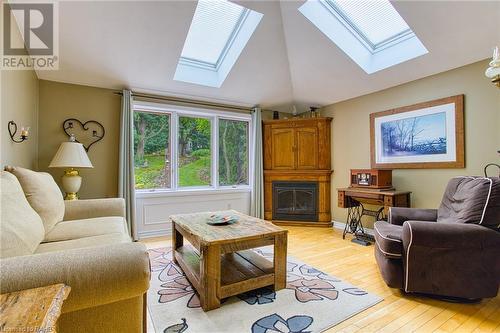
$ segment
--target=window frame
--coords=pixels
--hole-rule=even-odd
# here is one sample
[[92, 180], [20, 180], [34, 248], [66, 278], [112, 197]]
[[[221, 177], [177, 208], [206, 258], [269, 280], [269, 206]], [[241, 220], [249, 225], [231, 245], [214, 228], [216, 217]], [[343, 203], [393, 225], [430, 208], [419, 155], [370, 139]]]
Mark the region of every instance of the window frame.
[[[172, 144], [172, 135], [173, 137], [172, 128], [173, 116], [171, 112], [163, 112], [158, 110], [154, 110], [138, 108], [137, 109], [133, 108], [133, 113], [138, 112], [154, 114], [162, 114], [168, 115], [170, 128], [169, 129], [169, 147], [171, 160], [170, 163], [171, 166], [170, 171], [170, 187], [159, 188], [155, 189], [135, 189], [135, 164], [133, 169], [134, 171], [134, 190], [137, 192], [144, 191], [148, 191], [169, 190], [173, 188], [174, 179], [173, 178], [173, 171], [172, 162], [175, 161], [173, 153]], [[135, 149], [134, 151], [134, 164], [135, 162]]]
[[[223, 47], [220, 51], [217, 60], [213, 62], [208, 61], [182, 55], [187, 43], [195, 43], [189, 40], [189, 31], [185, 40], [183, 50], [179, 59], [179, 61], [187, 65], [200, 67], [215, 71], [218, 71], [227, 54], [229, 50], [233, 44], [240, 30], [245, 23], [246, 18], [247, 18], [251, 11], [251, 10], [239, 4], [233, 3], [231, 4], [241, 7], [242, 10], [232, 30]], [[194, 16], [191, 23], [190, 30], [194, 23]]]
[[[218, 188], [224, 189], [243, 188], [250, 188], [253, 183], [251, 179], [251, 174], [250, 170], [253, 170], [253, 161], [251, 158], [251, 154], [253, 150], [253, 144], [251, 126], [252, 125], [250, 116], [247, 120], [243, 120], [239, 117], [235, 117], [229, 116], [223, 115], [225, 116], [217, 116], [216, 126], [217, 124], [216, 138], [217, 142], [216, 143], [216, 158], [217, 162], [216, 169], [217, 176], [216, 174]], [[248, 163], [248, 171], [247, 169], [248, 176], [248, 185], [220, 185], [219, 178], [219, 123], [220, 119], [226, 120], [241, 121], [247, 122], [248, 126], [248, 137], [247, 135], [248, 141], [247, 147]]]
[[[173, 79], [178, 81], [205, 86], [220, 88], [252, 36], [264, 15], [254, 10], [247, 8], [240, 4], [235, 3], [245, 9], [244, 14], [240, 17], [240, 21], [233, 32], [215, 65], [205, 62], [180, 56], [178, 61], [175, 73]], [[184, 44], [185, 44], [188, 36], [187, 35]]]
[[[132, 109], [135, 112], [168, 113], [170, 116], [170, 129], [169, 138], [170, 142], [171, 164], [171, 188], [143, 189], [135, 189], [136, 194], [142, 197], [153, 195], [172, 195], [176, 193], [188, 194], [190, 192], [195, 192], [197, 193], [205, 191], [212, 192], [246, 192], [250, 191], [253, 185], [253, 176], [252, 172], [254, 163], [251, 157], [253, 150], [252, 120], [250, 114], [242, 114], [235, 112], [217, 110], [156, 103], [150, 102], [134, 101]], [[179, 118], [184, 116], [209, 119], [211, 123], [211, 140], [210, 144], [211, 154], [211, 180], [210, 185], [200, 186], [179, 186], [178, 171], [178, 134]], [[219, 177], [218, 173], [219, 163], [219, 119], [242, 121], [247, 122], [248, 124], [248, 185], [219, 185]]]
[[412, 29], [400, 36], [382, 42], [373, 49], [345, 18], [343, 18], [335, 8], [329, 4], [332, 0], [306, 0], [298, 9], [311, 23], [338, 47], [352, 60], [362, 69], [368, 74], [371, 74], [397, 65], [424, 55], [429, 52]]
[[[322, 4], [345, 25], [346, 28], [350, 30], [353, 35], [365, 46], [370, 53], [374, 54], [394, 45], [402, 42], [407, 39], [412, 38], [416, 36], [412, 29], [409, 27], [405, 30], [391, 36], [377, 43], [372, 42], [366, 34], [351, 18], [347, 13], [332, 0], [323, 0]], [[398, 15], [400, 14], [395, 10]]]

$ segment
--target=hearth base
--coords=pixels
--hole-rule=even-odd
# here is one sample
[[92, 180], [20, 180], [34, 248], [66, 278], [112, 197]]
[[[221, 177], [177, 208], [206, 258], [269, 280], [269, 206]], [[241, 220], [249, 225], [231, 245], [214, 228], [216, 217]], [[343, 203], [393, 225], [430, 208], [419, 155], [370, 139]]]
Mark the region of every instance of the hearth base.
[[316, 227], [320, 227], [324, 228], [331, 227], [333, 226], [333, 222], [329, 222], [309, 221], [292, 221], [276, 220], [272, 220], [271, 222], [276, 225], [283, 226], [299, 226]]

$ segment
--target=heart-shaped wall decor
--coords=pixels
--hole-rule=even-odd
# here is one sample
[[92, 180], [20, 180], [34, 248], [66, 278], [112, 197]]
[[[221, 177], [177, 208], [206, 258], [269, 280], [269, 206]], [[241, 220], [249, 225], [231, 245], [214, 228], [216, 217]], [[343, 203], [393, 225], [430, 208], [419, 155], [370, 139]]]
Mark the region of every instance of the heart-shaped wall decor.
[[76, 142], [82, 143], [82, 144], [87, 152], [93, 144], [103, 139], [105, 132], [104, 126], [95, 120], [91, 120], [83, 123], [79, 120], [74, 118], [69, 118], [71, 119], [66, 119], [63, 123], [63, 129], [69, 138], [72, 134], [75, 136]]

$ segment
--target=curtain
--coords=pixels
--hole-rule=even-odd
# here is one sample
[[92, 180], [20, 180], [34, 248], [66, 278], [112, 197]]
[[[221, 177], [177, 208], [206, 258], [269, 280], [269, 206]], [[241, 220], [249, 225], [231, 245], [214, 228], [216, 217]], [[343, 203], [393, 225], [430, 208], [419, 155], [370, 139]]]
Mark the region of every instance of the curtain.
[[264, 218], [264, 192], [263, 169], [262, 133], [262, 113], [260, 108], [256, 107], [252, 113], [252, 136], [254, 141], [252, 158], [254, 162], [253, 173], [253, 186], [251, 196], [251, 203], [250, 214], [255, 217]]
[[119, 159], [119, 169], [118, 192], [119, 196], [125, 199], [126, 209], [126, 217], [129, 233], [134, 240], [137, 240], [134, 221], [135, 219], [135, 193], [134, 166], [133, 123], [132, 94], [130, 90], [123, 90], [121, 115], [120, 122], [120, 136]]

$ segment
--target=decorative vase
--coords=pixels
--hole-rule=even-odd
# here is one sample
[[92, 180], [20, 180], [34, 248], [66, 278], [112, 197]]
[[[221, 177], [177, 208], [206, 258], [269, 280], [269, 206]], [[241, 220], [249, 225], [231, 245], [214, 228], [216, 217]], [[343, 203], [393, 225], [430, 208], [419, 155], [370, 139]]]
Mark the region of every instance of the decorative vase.
[[319, 112], [317, 110], [319, 109], [316, 107], [310, 107], [311, 118], [315, 118], [319, 117]]

